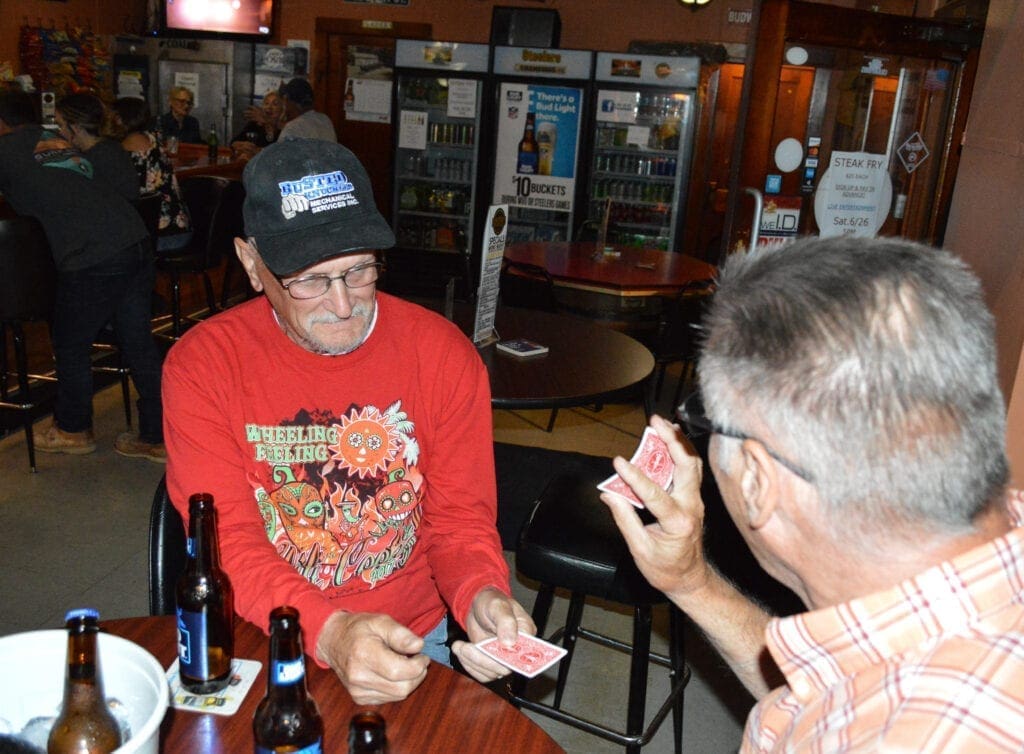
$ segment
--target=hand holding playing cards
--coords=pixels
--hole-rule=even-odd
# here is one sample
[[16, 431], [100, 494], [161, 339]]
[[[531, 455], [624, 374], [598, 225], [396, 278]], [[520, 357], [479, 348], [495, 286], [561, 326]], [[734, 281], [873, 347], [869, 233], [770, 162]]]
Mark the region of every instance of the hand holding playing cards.
[[335, 671], [357, 704], [380, 704], [404, 699], [425, 679], [430, 659], [425, 655], [420, 653], [423, 647], [423, 639], [390, 617], [382, 614], [338, 612], [332, 615], [324, 625], [317, 643], [317, 655]]
[[509, 674], [508, 668], [485, 654], [473, 644], [493, 637], [506, 646], [512, 647], [517, 641], [519, 630], [531, 635], [536, 632], [536, 627], [527, 612], [513, 599], [491, 586], [480, 591], [474, 599], [465, 621], [469, 642], [457, 641], [453, 643], [452, 650], [468, 673], [481, 682], [488, 682]]
[[666, 491], [662, 480], [654, 481], [633, 464], [620, 457], [614, 459], [613, 464], [616, 471], [626, 485], [656, 518], [656, 522], [645, 526], [639, 517], [633, 504], [623, 495], [608, 491], [602, 492], [601, 499], [608, 505], [638, 567], [654, 587], [672, 596], [685, 594], [703, 587], [708, 580], [709, 567], [704, 557], [702, 542], [702, 530], [704, 507], [700, 495], [702, 468], [700, 459], [683, 444], [676, 428], [661, 417], [653, 416], [649, 426], [666, 445], [673, 465], [671, 493]]

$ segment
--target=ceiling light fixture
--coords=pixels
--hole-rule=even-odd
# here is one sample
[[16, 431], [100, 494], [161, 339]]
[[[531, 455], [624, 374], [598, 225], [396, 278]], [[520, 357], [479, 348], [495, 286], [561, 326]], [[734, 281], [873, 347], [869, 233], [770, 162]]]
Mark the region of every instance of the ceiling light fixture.
[[689, 7], [692, 11], [696, 11], [702, 7], [708, 4], [711, 0], [678, 0], [683, 5]]

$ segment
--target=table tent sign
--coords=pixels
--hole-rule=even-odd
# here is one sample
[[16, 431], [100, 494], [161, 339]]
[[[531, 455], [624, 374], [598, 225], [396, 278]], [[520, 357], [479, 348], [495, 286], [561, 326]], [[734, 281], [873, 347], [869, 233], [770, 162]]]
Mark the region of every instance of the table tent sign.
[[499, 339], [494, 327], [494, 323], [499, 293], [501, 265], [506, 245], [508, 219], [508, 205], [493, 205], [489, 207], [482, 246], [480, 284], [477, 293], [477, 303], [472, 341], [478, 345], [487, 345]]

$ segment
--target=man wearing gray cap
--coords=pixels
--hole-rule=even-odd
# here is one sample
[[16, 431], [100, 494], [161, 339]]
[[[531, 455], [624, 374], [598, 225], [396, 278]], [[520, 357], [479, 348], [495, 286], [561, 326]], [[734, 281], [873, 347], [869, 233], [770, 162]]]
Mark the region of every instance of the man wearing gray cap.
[[[266, 294], [229, 310], [190, 330], [170, 351], [165, 370], [165, 430], [170, 498], [183, 514], [190, 494], [207, 490], [217, 501], [222, 562], [235, 588], [235, 612], [262, 627], [271, 609], [287, 603], [301, 610], [307, 654], [335, 670], [358, 704], [375, 704], [405, 698], [425, 677], [430, 659], [448, 662], [446, 614], [454, 616], [474, 642], [496, 635], [511, 647], [519, 630], [536, 631], [527, 613], [510, 597], [508, 574], [496, 528], [496, 499], [488, 376], [473, 346], [454, 325], [434, 313], [375, 290], [381, 266], [376, 251], [395, 245], [393, 232], [376, 209], [366, 170], [346, 147], [307, 139], [284, 139], [262, 150], [245, 166], [245, 239], [235, 239], [236, 250], [254, 288]], [[452, 650], [469, 673], [483, 682], [507, 672], [468, 642], [454, 642]]]
[[285, 123], [278, 138], [280, 140], [287, 138], [303, 138], [318, 139], [330, 142], [337, 142], [336, 132], [332, 120], [325, 114], [313, 109], [314, 97], [312, 88], [307, 79], [296, 77], [281, 85], [279, 90], [284, 106], [283, 116]]

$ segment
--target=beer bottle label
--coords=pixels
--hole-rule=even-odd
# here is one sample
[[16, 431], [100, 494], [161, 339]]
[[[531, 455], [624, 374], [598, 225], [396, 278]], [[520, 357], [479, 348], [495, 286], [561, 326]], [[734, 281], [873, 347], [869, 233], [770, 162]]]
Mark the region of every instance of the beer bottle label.
[[304, 658], [300, 658], [288, 661], [274, 662], [270, 670], [272, 679], [275, 685], [284, 686], [292, 685], [300, 681], [304, 676], [305, 667]]
[[[298, 749], [287, 749], [293, 754], [322, 754], [322, 739], [318, 739], [317, 741], [305, 747]], [[257, 744], [255, 747], [255, 754], [276, 754], [278, 750], [273, 748], [264, 747]]]
[[179, 672], [185, 677], [197, 679], [206, 679], [210, 677], [207, 648], [208, 641], [206, 617], [204, 613], [185, 611], [179, 608], [177, 611], [179, 640], [178, 644]]

